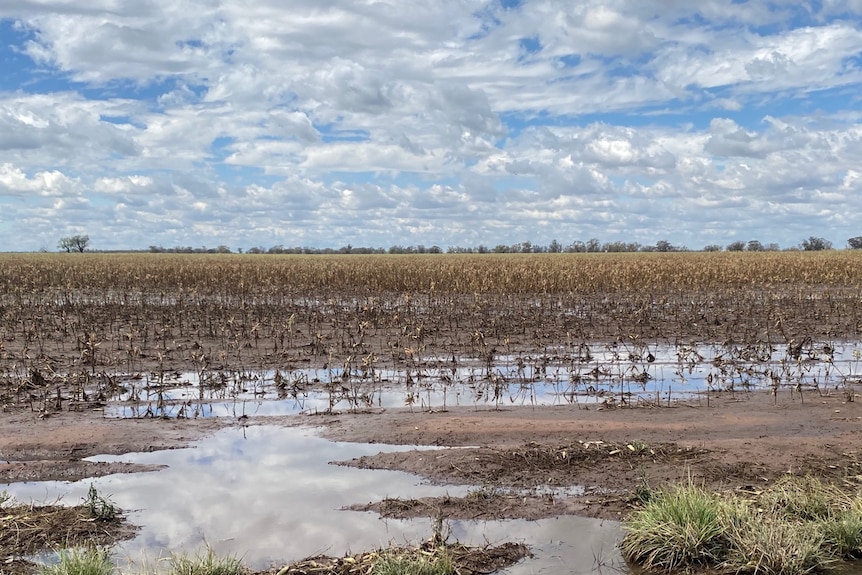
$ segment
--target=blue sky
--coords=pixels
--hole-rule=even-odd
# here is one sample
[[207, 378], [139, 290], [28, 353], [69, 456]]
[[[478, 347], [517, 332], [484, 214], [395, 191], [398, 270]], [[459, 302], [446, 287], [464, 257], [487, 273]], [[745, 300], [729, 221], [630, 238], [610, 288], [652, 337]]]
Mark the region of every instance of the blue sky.
[[812, 235], [831, 239], [838, 248], [862, 231], [862, 0], [785, 1], [677, 0], [586, 1], [436, 0], [399, 1], [267, 0], [137, 1], [9, 0], [0, 9], [0, 251], [55, 249], [59, 237], [85, 232], [96, 249], [230, 245], [233, 249], [275, 245], [319, 247], [416, 245], [465, 246], [588, 240], [654, 243], [660, 239], [693, 248], [753, 239], [789, 247]]

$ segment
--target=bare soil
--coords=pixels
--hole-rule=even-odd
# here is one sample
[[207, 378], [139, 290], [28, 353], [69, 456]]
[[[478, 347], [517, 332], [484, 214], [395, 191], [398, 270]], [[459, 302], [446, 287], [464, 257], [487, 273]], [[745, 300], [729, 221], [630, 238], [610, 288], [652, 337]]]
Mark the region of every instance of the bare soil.
[[[88, 456], [181, 447], [223, 426], [268, 424], [324, 426], [324, 436], [338, 441], [443, 446], [451, 449], [388, 452], [343, 463], [359, 467], [404, 470], [441, 484], [471, 485], [483, 488], [461, 500], [454, 498], [419, 501], [360, 502], [358, 508], [375, 509], [388, 516], [443, 515], [450, 518], [535, 518], [570, 513], [618, 519], [625, 514], [638, 487], [692, 479], [715, 489], [732, 489], [765, 484], [786, 473], [811, 474], [849, 485], [862, 484], [862, 405], [857, 394], [837, 391], [804, 397], [783, 390], [776, 396], [763, 392], [737, 393], [673, 404], [669, 407], [614, 408], [599, 406], [516, 407], [497, 410], [457, 408], [441, 412], [424, 412], [401, 409], [313, 416], [200, 419], [107, 419], [99, 411], [57, 412], [47, 417], [27, 412], [5, 413], [0, 421], [0, 481], [62, 479], [71, 480], [111, 473], [141, 471], [141, 466], [81, 461]], [[582, 495], [556, 494], [543, 488], [565, 488], [582, 486]]]
[[[550, 496], [505, 497], [505, 491], [493, 505], [506, 510], [497, 512], [498, 516], [534, 518], [565, 513], [620, 519], [632, 505], [636, 490], [646, 483], [653, 488], [670, 482], [694, 480], [719, 491], [767, 484], [784, 474], [811, 474], [846, 485], [862, 485], [862, 406], [855, 395], [834, 393], [802, 398], [798, 395], [752, 392], [698, 402], [678, 403], [672, 407], [579, 409], [575, 407], [523, 408], [495, 411], [454, 410], [444, 413], [388, 412], [365, 418], [340, 417], [330, 421], [325, 435], [336, 440], [450, 446], [458, 449], [385, 453], [344, 463], [358, 467], [405, 470], [439, 483], [479, 485], [487, 488], [525, 490], [550, 487], [584, 486], [584, 495], [564, 498], [565, 505]], [[427, 515], [428, 509], [445, 509], [451, 517], [486, 517], [488, 511], [476, 511], [477, 496], [462, 504], [463, 512], [452, 501], [390, 502], [369, 506], [393, 517]]]

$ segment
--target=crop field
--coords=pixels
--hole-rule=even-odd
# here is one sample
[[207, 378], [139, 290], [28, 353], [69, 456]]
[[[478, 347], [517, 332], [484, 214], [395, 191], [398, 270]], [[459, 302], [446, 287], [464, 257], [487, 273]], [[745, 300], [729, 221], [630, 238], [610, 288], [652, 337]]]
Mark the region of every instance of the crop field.
[[[533, 552], [527, 570], [559, 562], [560, 547], [543, 547], [549, 539], [571, 546], [569, 558], [595, 556], [608, 543], [615, 551], [598, 565], [624, 561], [607, 529], [573, 520], [624, 520], [668, 484], [696, 478], [709, 490], [757, 493], [788, 475], [809, 474], [823, 481], [825, 492], [857, 497], [862, 480], [858, 441], [862, 379], [862, 250], [813, 252], [612, 254], [350, 255], [5, 254], [0, 259], [0, 471], [12, 498], [65, 485], [74, 493], [93, 480], [137, 512], [143, 532], [127, 547], [157, 553], [189, 550], [200, 535], [266, 569], [265, 559], [282, 553], [292, 561], [331, 545], [348, 547], [380, 522], [348, 523], [342, 514], [373, 510], [413, 531], [426, 518], [438, 547], [446, 542], [445, 521], [453, 520], [480, 545], [475, 573], [512, 564]], [[423, 476], [436, 486], [391, 488], [407, 496], [366, 502], [385, 480], [350, 474], [366, 470], [399, 470]], [[520, 541], [504, 543], [505, 559], [489, 559], [488, 529], [511, 533], [508, 521], [523, 521]], [[578, 533], [547, 535], [544, 518], [568, 515]], [[209, 518], [214, 511], [252, 517], [258, 532]], [[295, 430], [299, 415], [318, 415], [305, 421], [326, 430], [326, 438], [311, 438]], [[330, 572], [381, 553], [328, 558]], [[294, 531], [296, 512], [331, 528]], [[170, 456], [168, 450], [194, 442], [201, 457]], [[628, 536], [624, 556], [640, 563], [639, 539]], [[302, 488], [350, 476], [329, 493]], [[448, 447], [433, 458], [409, 445]], [[29, 521], [31, 504], [4, 504]], [[29, 547], [0, 548], [13, 563]], [[90, 483], [90, 499], [114, 508]], [[323, 560], [313, 557], [295, 564], [296, 573]], [[478, 488], [451, 496], [448, 485]], [[823, 546], [820, 565], [833, 560], [830, 549]], [[146, 542], [165, 539], [164, 549], [151, 550]], [[24, 561], [19, 573], [32, 573], [33, 563]], [[341, 497], [342, 509], [330, 509], [335, 496]], [[400, 449], [377, 452], [381, 442]], [[857, 543], [841, 556], [857, 556]], [[167, 511], [165, 493], [176, 493]], [[43, 521], [51, 532], [57, 519]]]
[[659, 402], [672, 399], [672, 387], [655, 381], [697, 379], [701, 385], [696, 391], [734, 391], [756, 387], [841, 385], [858, 374], [859, 350], [854, 347], [862, 329], [862, 252], [747, 253], [325, 256], [43, 254], [1, 256], [0, 267], [0, 397], [5, 409], [57, 410], [113, 401], [125, 406], [120, 415], [200, 415], [210, 401], [254, 398], [309, 399], [312, 389], [325, 392], [324, 403], [309, 401], [315, 410], [382, 405], [384, 388], [399, 394], [387, 401], [410, 406], [426, 401], [474, 403], [573, 401], [591, 396]]

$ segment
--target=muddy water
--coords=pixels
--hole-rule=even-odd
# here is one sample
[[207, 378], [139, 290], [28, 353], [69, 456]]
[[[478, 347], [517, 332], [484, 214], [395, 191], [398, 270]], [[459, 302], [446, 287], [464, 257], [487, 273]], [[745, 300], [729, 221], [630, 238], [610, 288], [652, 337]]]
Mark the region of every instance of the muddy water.
[[[381, 520], [376, 514], [341, 510], [344, 506], [392, 497], [415, 497], [465, 494], [467, 487], [443, 487], [424, 484], [417, 477], [400, 472], [365, 470], [330, 465], [329, 461], [344, 460], [388, 450], [411, 449], [407, 447], [336, 443], [321, 439], [308, 429], [263, 426], [225, 429], [187, 449], [92, 458], [101, 461], [126, 461], [170, 466], [159, 472], [109, 476], [92, 480], [98, 491], [129, 512], [131, 521], [142, 527], [135, 539], [118, 547], [118, 562], [153, 560], [172, 551], [194, 551], [207, 544], [217, 552], [241, 555], [248, 565], [256, 569], [321, 553], [340, 555], [349, 551], [362, 551], [393, 543], [416, 543], [431, 535], [431, 520]], [[446, 526], [460, 542], [479, 545], [514, 540], [532, 545], [537, 557], [510, 569], [508, 573], [559, 573], [562, 566], [570, 573], [590, 572], [600, 563], [622, 565], [614, 544], [619, 534], [618, 524], [574, 517], [564, 517], [532, 522], [521, 521], [491, 522], [452, 521]], [[0, 485], [21, 501], [49, 502], [60, 498], [70, 504], [79, 503], [92, 481], [73, 483], [52, 482]]]

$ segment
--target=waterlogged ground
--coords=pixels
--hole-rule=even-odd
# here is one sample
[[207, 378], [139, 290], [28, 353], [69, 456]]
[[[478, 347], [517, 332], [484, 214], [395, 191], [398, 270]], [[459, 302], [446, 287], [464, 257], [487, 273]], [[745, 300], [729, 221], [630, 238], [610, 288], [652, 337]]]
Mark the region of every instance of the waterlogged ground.
[[[413, 449], [408, 447], [333, 442], [316, 436], [312, 429], [276, 426], [228, 427], [183, 449], [87, 458], [99, 462], [121, 462], [164, 468], [157, 472], [123, 474], [75, 482], [25, 482], [0, 486], [19, 500], [41, 502], [79, 502], [91, 484], [129, 513], [129, 520], [141, 527], [135, 538], [116, 546], [117, 563], [152, 561], [173, 551], [195, 551], [208, 544], [217, 553], [241, 555], [252, 569], [262, 569], [322, 553], [337, 555], [394, 544], [412, 544], [430, 537], [433, 515], [412, 519], [382, 519], [375, 513], [346, 510], [349, 506], [391, 498], [460, 497], [471, 492], [466, 486], [434, 486], [412, 474], [390, 471], [374, 471], [329, 463]], [[477, 546], [513, 541], [529, 544], [535, 556], [527, 565], [512, 567], [507, 573], [555, 573], [562, 564], [571, 572], [590, 572], [599, 560], [606, 565], [623, 565], [613, 543], [619, 535], [619, 524], [570, 515], [534, 521], [501, 521], [446, 519], [442, 526], [451, 539]], [[420, 452], [432, 458], [444, 450], [423, 448]]]
[[213, 370], [117, 375], [112, 383], [111, 403], [104, 412], [109, 417], [240, 417], [328, 413], [402, 407], [420, 411], [465, 407], [500, 409], [515, 406], [593, 405], [652, 406], [696, 399], [709, 402], [711, 397], [740, 392], [790, 390], [800, 394], [836, 391], [862, 380], [862, 349], [857, 342], [815, 343], [809, 341], [795, 345], [645, 345], [605, 344], [583, 345], [574, 350], [548, 349], [537, 355], [496, 355], [483, 360], [467, 357], [428, 357], [414, 366], [363, 367], [333, 366], [254, 371]]
[[142, 527], [135, 538], [118, 546], [119, 563], [208, 545], [218, 552], [240, 554], [256, 570], [322, 553], [334, 555], [426, 540], [440, 519], [450, 537], [466, 544], [525, 542], [536, 556], [506, 570], [510, 573], [592, 572], [605, 567], [626, 570], [615, 547], [620, 521], [632, 509], [634, 492], [644, 481], [653, 486], [692, 478], [718, 490], [763, 486], [786, 473], [812, 474], [849, 486], [862, 485], [859, 433], [862, 429], [860, 343], [804, 340], [790, 344], [727, 344], [629, 345], [611, 343], [549, 348], [534, 354], [497, 353], [484, 357], [429, 355], [396, 365], [372, 361], [259, 370], [185, 366], [87, 376], [86, 385], [49, 382], [53, 395], [6, 405], [0, 428], [0, 486], [22, 501], [79, 503], [91, 483], [129, 513], [131, 522]]

